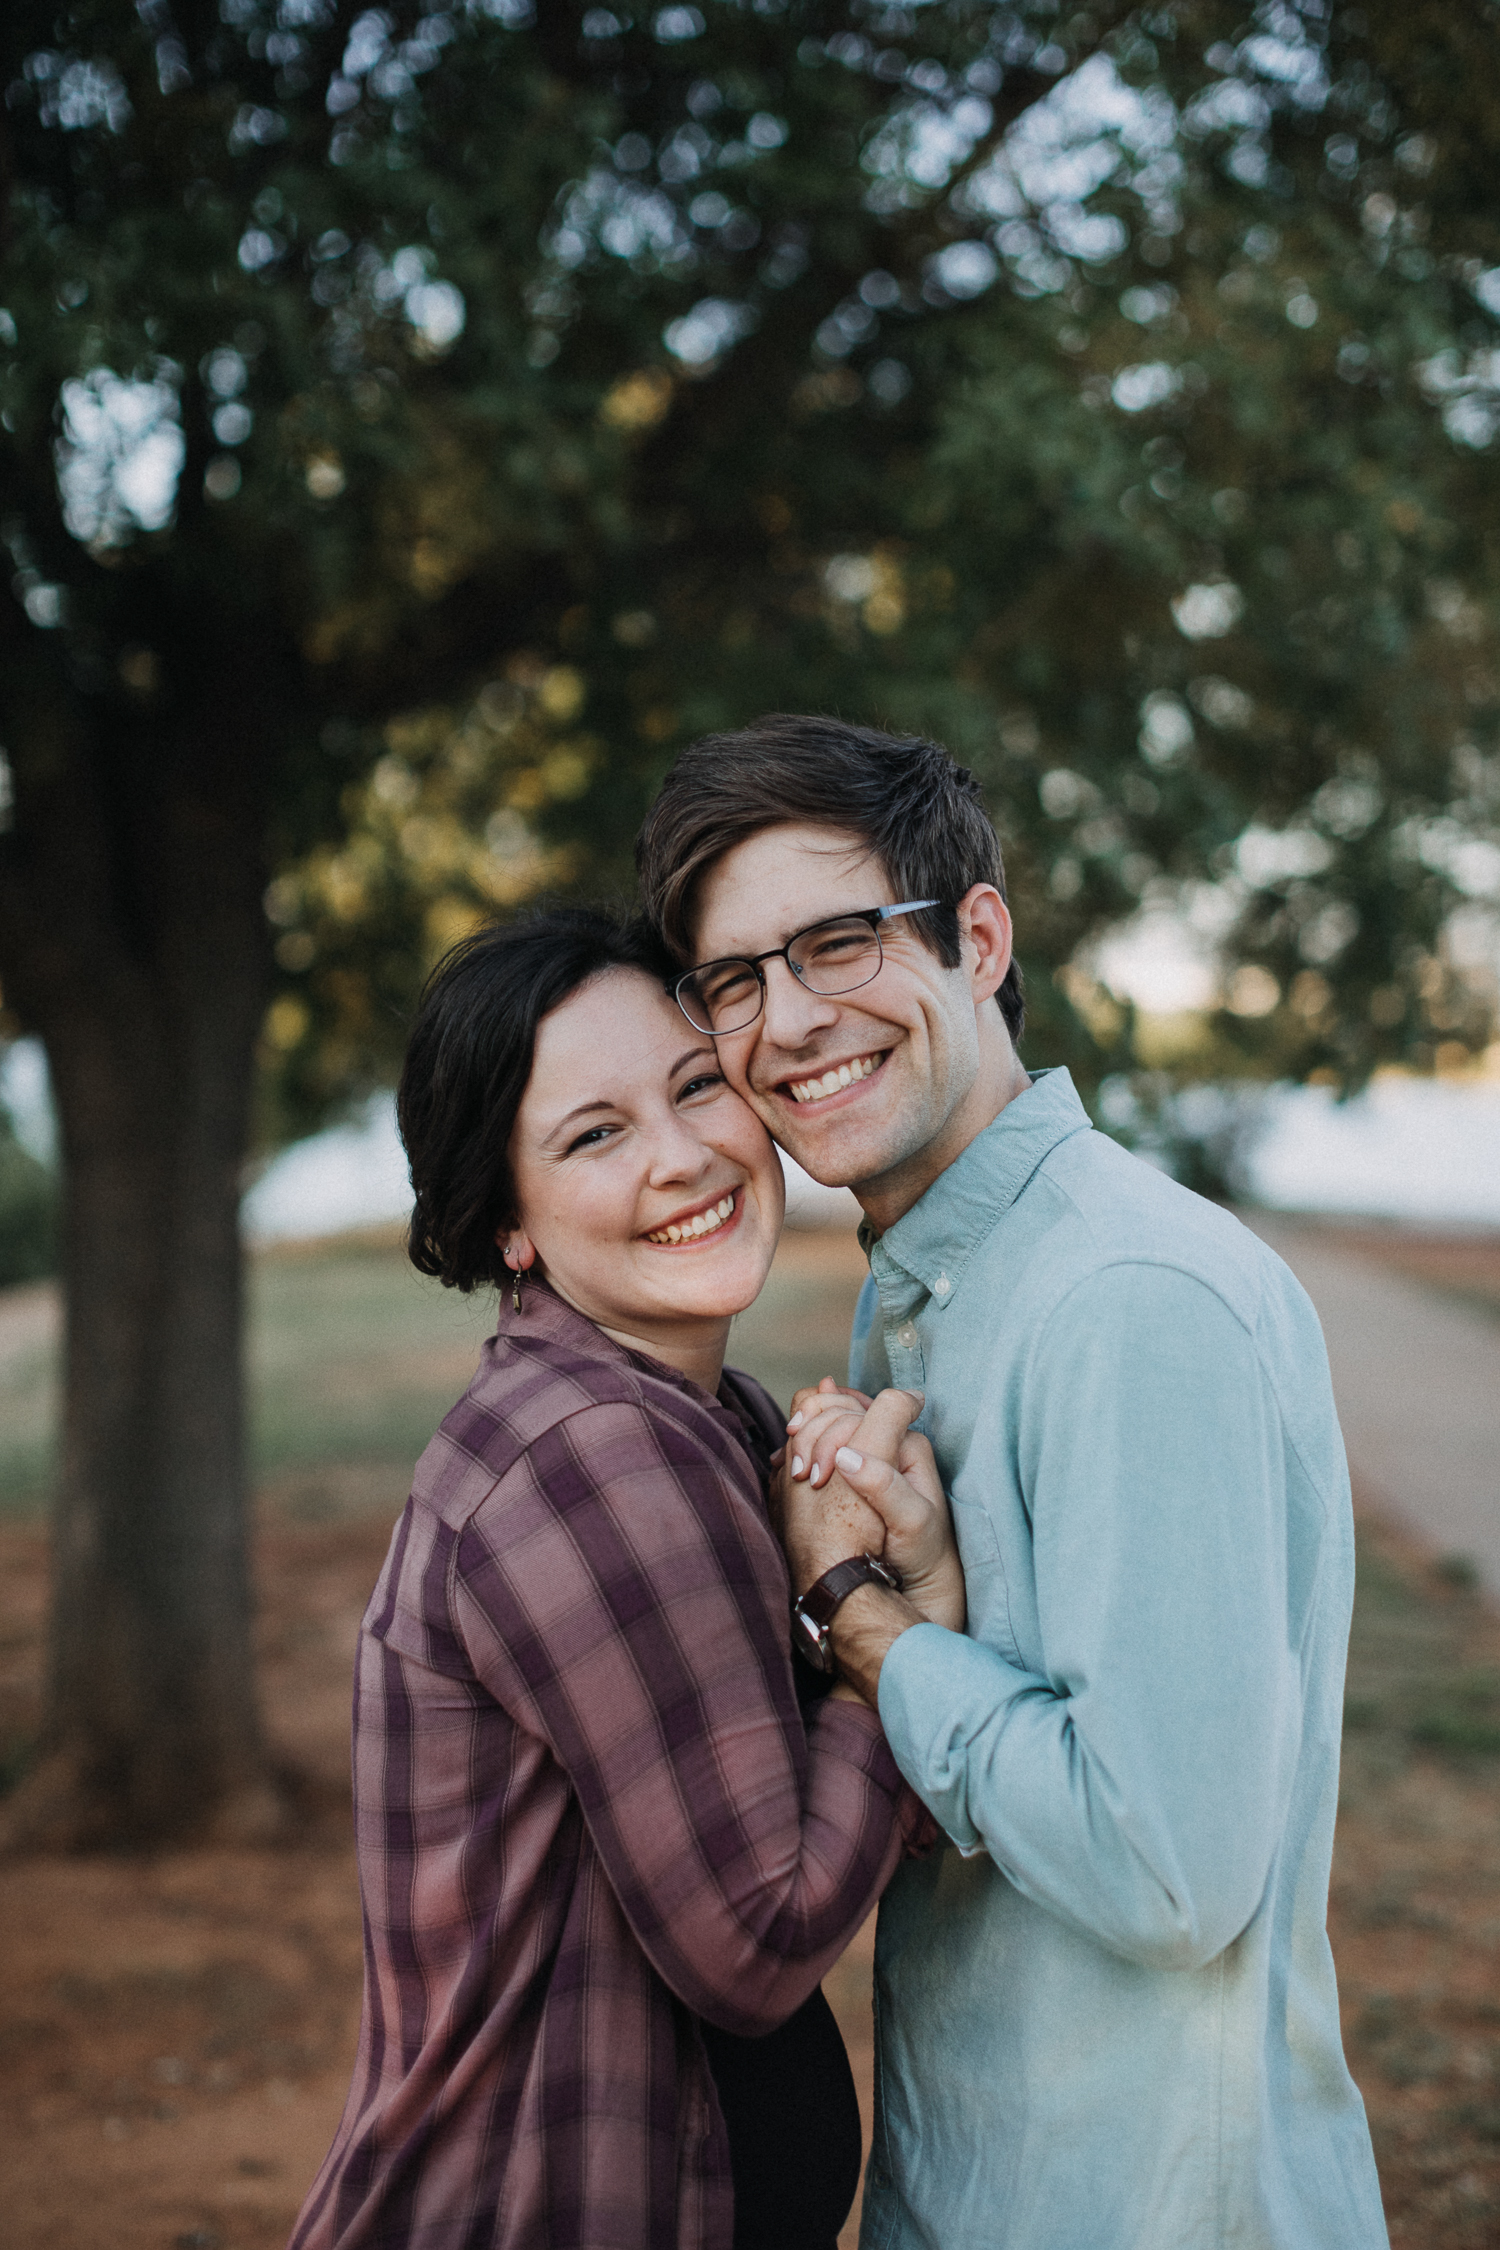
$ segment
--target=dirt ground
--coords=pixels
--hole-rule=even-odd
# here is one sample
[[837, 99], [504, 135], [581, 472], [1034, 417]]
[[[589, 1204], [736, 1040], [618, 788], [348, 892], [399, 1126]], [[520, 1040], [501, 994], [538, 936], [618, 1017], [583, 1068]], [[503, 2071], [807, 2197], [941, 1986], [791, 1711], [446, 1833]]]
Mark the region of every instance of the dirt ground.
[[[349, 1677], [358, 1623], [402, 1496], [384, 1471], [282, 1478], [262, 1496], [258, 1549], [262, 1681], [268, 1725], [279, 1754], [302, 1776], [303, 1834], [293, 1849], [172, 1853], [154, 1858], [29, 1859], [0, 1866], [0, 2235], [12, 2250], [267, 2250], [283, 2241], [342, 2108], [360, 1998], [360, 1936], [346, 1786]], [[1361, 1595], [1351, 1656], [1345, 1784], [1330, 1912], [1350, 2060], [1369, 2107], [1396, 2250], [1494, 2250], [1500, 2228], [1500, 1625], [1451, 1565], [1446, 1574], [1412, 1541], [1367, 1516], [1361, 1522]], [[0, 1751], [35, 1731], [41, 1700], [46, 1551], [39, 1527], [0, 1525]], [[828, 1982], [867, 2092], [869, 1932]], [[1493, 1250], [1485, 1287], [1500, 1285], [1500, 1249]]]

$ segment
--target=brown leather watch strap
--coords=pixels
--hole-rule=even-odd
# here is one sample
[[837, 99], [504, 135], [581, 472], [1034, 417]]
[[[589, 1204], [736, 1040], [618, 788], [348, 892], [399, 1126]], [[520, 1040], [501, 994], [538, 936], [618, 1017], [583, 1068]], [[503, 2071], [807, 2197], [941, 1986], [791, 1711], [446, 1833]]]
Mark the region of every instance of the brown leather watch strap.
[[863, 1584], [876, 1583], [900, 1593], [904, 1583], [896, 1568], [866, 1553], [846, 1560], [826, 1571], [792, 1606], [791, 1628], [793, 1644], [807, 1663], [827, 1675], [836, 1669], [829, 1632], [832, 1619], [846, 1597]]
[[892, 1566], [866, 1553], [839, 1563], [823, 1574], [802, 1596], [798, 1605], [813, 1623], [821, 1627], [828, 1625], [844, 1599], [860, 1585], [872, 1582], [882, 1584], [898, 1592], [902, 1590], [901, 1574]]

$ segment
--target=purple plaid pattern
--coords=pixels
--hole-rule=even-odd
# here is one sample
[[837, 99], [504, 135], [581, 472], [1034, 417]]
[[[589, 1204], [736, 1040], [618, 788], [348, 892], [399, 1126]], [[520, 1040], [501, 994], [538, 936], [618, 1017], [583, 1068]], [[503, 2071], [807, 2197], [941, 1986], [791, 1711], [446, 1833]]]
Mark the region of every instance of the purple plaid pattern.
[[810, 1994], [880, 1892], [921, 1809], [905, 1790], [873, 1713], [852, 1702], [823, 1703], [805, 1734], [790, 1673], [786, 1566], [765, 1517], [762, 1474], [781, 1427], [772, 1402], [743, 1376], [725, 1379], [736, 1414], [669, 1370], [617, 1347], [544, 1287], [531, 1286], [519, 1317], [506, 1304], [473, 1383], [426, 1451], [364, 1622], [356, 1674], [354, 1780], [367, 1976], [358, 2054], [345, 2115], [291, 2240], [302, 2250], [730, 2250], [733, 2218], [727, 2140], [694, 2017], [746, 2034], [773, 2028]]

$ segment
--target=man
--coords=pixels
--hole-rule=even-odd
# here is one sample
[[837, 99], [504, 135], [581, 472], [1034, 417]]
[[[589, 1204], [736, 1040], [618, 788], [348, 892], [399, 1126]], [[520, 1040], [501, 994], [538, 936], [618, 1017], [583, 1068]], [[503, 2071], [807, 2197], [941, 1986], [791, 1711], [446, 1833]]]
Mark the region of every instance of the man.
[[[897, 1761], [955, 1847], [902, 1867], [882, 1903], [877, 1948], [878, 2114], [861, 2243], [875, 2250], [1371, 2250], [1386, 2239], [1364, 2110], [1344, 2063], [1325, 1920], [1353, 1562], [1348, 1484], [1319, 1326], [1299, 1285], [1247, 1229], [1093, 1132], [1064, 1070], [1027, 1074], [1015, 1052], [1023, 1018], [998, 846], [973, 782], [939, 748], [829, 721], [780, 717], [691, 747], [668, 778], [638, 847], [645, 901], [686, 966], [682, 1003], [715, 1034], [724, 1072], [803, 1167], [858, 1194], [872, 1273], [856, 1317], [853, 1381], [917, 1390], [951, 1504], [969, 1592], [966, 1635], [919, 1620], [898, 1591], [861, 1583], [823, 1626], [837, 1669], [878, 1707]], [[813, 1396], [793, 1432], [788, 1538], [799, 1589], [849, 1557], [848, 1517], [819, 1507], [845, 1402]], [[869, 1495], [884, 1471], [844, 1445], [839, 1466]]]

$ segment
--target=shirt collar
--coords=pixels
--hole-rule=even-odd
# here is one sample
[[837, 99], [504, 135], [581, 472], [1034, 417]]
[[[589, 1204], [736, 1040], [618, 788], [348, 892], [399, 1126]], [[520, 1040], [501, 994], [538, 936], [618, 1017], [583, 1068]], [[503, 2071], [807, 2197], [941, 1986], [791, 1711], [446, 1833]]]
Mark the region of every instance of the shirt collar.
[[903, 1276], [919, 1282], [939, 1308], [951, 1303], [972, 1253], [1020, 1196], [1054, 1146], [1091, 1125], [1066, 1067], [1034, 1072], [1031, 1085], [978, 1134], [902, 1218], [880, 1236], [864, 1221], [858, 1232], [878, 1285], [899, 1287]]
[[524, 1350], [528, 1344], [543, 1340], [562, 1344], [578, 1356], [629, 1366], [683, 1394], [695, 1407], [726, 1418], [737, 1439], [750, 1453], [763, 1480], [770, 1475], [768, 1450], [730, 1371], [726, 1370], [717, 1394], [712, 1396], [689, 1377], [652, 1355], [627, 1347], [606, 1334], [598, 1325], [563, 1299], [542, 1276], [529, 1271], [522, 1280], [520, 1312], [515, 1311], [509, 1283], [498, 1292], [496, 1343], [505, 1342]]

